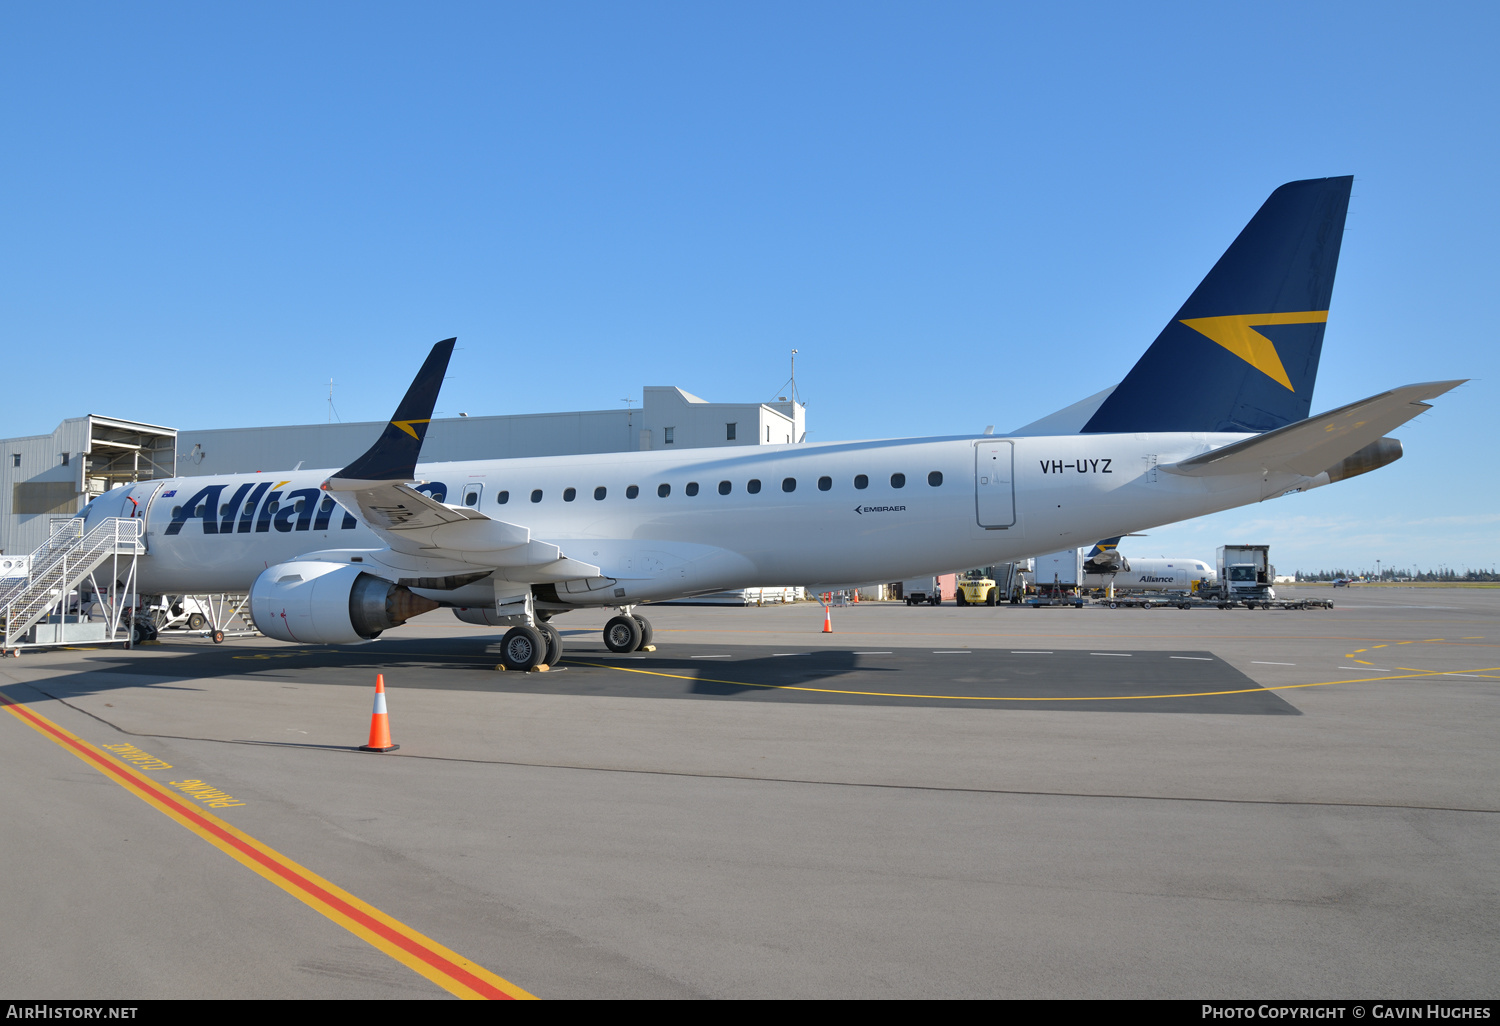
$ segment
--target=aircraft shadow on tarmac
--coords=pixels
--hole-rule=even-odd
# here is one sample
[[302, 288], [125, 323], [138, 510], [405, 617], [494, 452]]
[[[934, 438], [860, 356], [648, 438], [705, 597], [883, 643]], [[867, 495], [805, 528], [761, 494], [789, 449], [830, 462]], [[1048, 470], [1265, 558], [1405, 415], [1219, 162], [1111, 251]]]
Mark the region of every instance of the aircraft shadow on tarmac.
[[[372, 645], [311, 647], [174, 642], [129, 653], [116, 650], [81, 651], [67, 673], [49, 678], [41, 688], [59, 697], [112, 690], [115, 686], [192, 687], [188, 680], [225, 678], [373, 687], [376, 672], [384, 673], [387, 687], [526, 694], [899, 706], [1127, 712], [1177, 712], [1264, 715], [1301, 715], [1295, 707], [1209, 653], [1148, 651], [1108, 653], [1060, 650], [1019, 654], [1000, 650], [945, 651], [904, 647], [876, 654], [831, 648], [779, 652], [765, 646], [714, 646], [668, 643], [657, 651], [626, 656], [608, 652], [590, 631], [568, 639], [562, 665], [547, 673], [497, 672], [499, 637], [390, 639]], [[29, 699], [30, 688], [4, 688], [17, 702]]]

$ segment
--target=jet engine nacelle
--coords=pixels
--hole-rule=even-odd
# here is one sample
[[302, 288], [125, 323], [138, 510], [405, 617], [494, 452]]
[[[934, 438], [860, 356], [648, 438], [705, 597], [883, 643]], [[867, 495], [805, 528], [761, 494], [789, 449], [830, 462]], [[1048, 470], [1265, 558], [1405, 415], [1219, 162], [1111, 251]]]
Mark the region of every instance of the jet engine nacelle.
[[376, 639], [382, 631], [401, 624], [411, 617], [438, 607], [438, 603], [413, 594], [409, 589], [369, 574], [357, 565], [314, 560], [301, 560], [277, 564], [260, 573], [250, 591], [250, 609], [256, 628], [271, 638], [301, 644], [358, 644]]
[[1349, 479], [1385, 466], [1403, 457], [1402, 443], [1397, 438], [1383, 437], [1362, 448], [1326, 471], [1331, 483]]
[[1095, 554], [1085, 562], [1085, 573], [1097, 575], [1129, 572], [1131, 568], [1129, 562], [1116, 548]]

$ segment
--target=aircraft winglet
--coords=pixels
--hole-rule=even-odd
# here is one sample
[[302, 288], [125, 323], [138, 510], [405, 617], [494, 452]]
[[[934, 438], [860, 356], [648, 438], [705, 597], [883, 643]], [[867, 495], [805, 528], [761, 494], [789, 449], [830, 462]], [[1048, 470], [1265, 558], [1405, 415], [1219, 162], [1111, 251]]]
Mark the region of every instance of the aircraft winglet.
[[335, 475], [329, 483], [333, 488], [346, 487], [352, 481], [410, 481], [415, 479], [415, 468], [456, 339], [448, 338], [435, 344], [380, 437], [365, 454]]

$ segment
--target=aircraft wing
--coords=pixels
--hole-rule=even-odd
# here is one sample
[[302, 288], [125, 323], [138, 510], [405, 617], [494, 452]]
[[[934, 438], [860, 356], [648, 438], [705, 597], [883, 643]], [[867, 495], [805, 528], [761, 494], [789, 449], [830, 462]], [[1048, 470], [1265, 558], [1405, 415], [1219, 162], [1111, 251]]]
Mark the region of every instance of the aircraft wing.
[[1434, 398], [1463, 383], [1464, 379], [1403, 386], [1344, 406], [1338, 409], [1266, 432], [1158, 469], [1191, 478], [1251, 473], [1293, 473], [1311, 478], [1338, 465], [1340, 461], [1380, 439], [1384, 434], [1431, 408], [1424, 400]]
[[325, 482], [321, 487], [349, 509], [395, 551], [420, 556], [460, 561], [481, 568], [503, 570], [510, 580], [555, 581], [600, 577], [599, 567], [565, 557], [557, 546], [533, 539], [528, 527], [491, 519], [476, 510], [444, 504], [410, 486], [440, 386], [456, 339], [448, 339], [435, 345], [382, 435], [365, 454]]
[[506, 577], [533, 576], [537, 582], [600, 577], [599, 567], [565, 557], [556, 545], [533, 539], [528, 527], [489, 518], [474, 510], [446, 505], [402, 482], [389, 482], [348, 490], [329, 488], [342, 502], [353, 505], [359, 518], [396, 551], [414, 555], [454, 560], [480, 567], [524, 571], [528, 574], [508, 573]]

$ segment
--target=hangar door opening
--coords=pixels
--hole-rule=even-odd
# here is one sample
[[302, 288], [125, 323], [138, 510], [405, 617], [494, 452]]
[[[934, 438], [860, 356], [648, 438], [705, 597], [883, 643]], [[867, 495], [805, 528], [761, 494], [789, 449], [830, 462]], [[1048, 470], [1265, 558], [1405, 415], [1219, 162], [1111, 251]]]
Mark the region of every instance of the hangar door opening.
[[979, 525], [987, 529], [1005, 529], [1016, 523], [1013, 478], [1013, 443], [1009, 441], [994, 441], [986, 440], [975, 444], [976, 462], [975, 479], [977, 520]]

